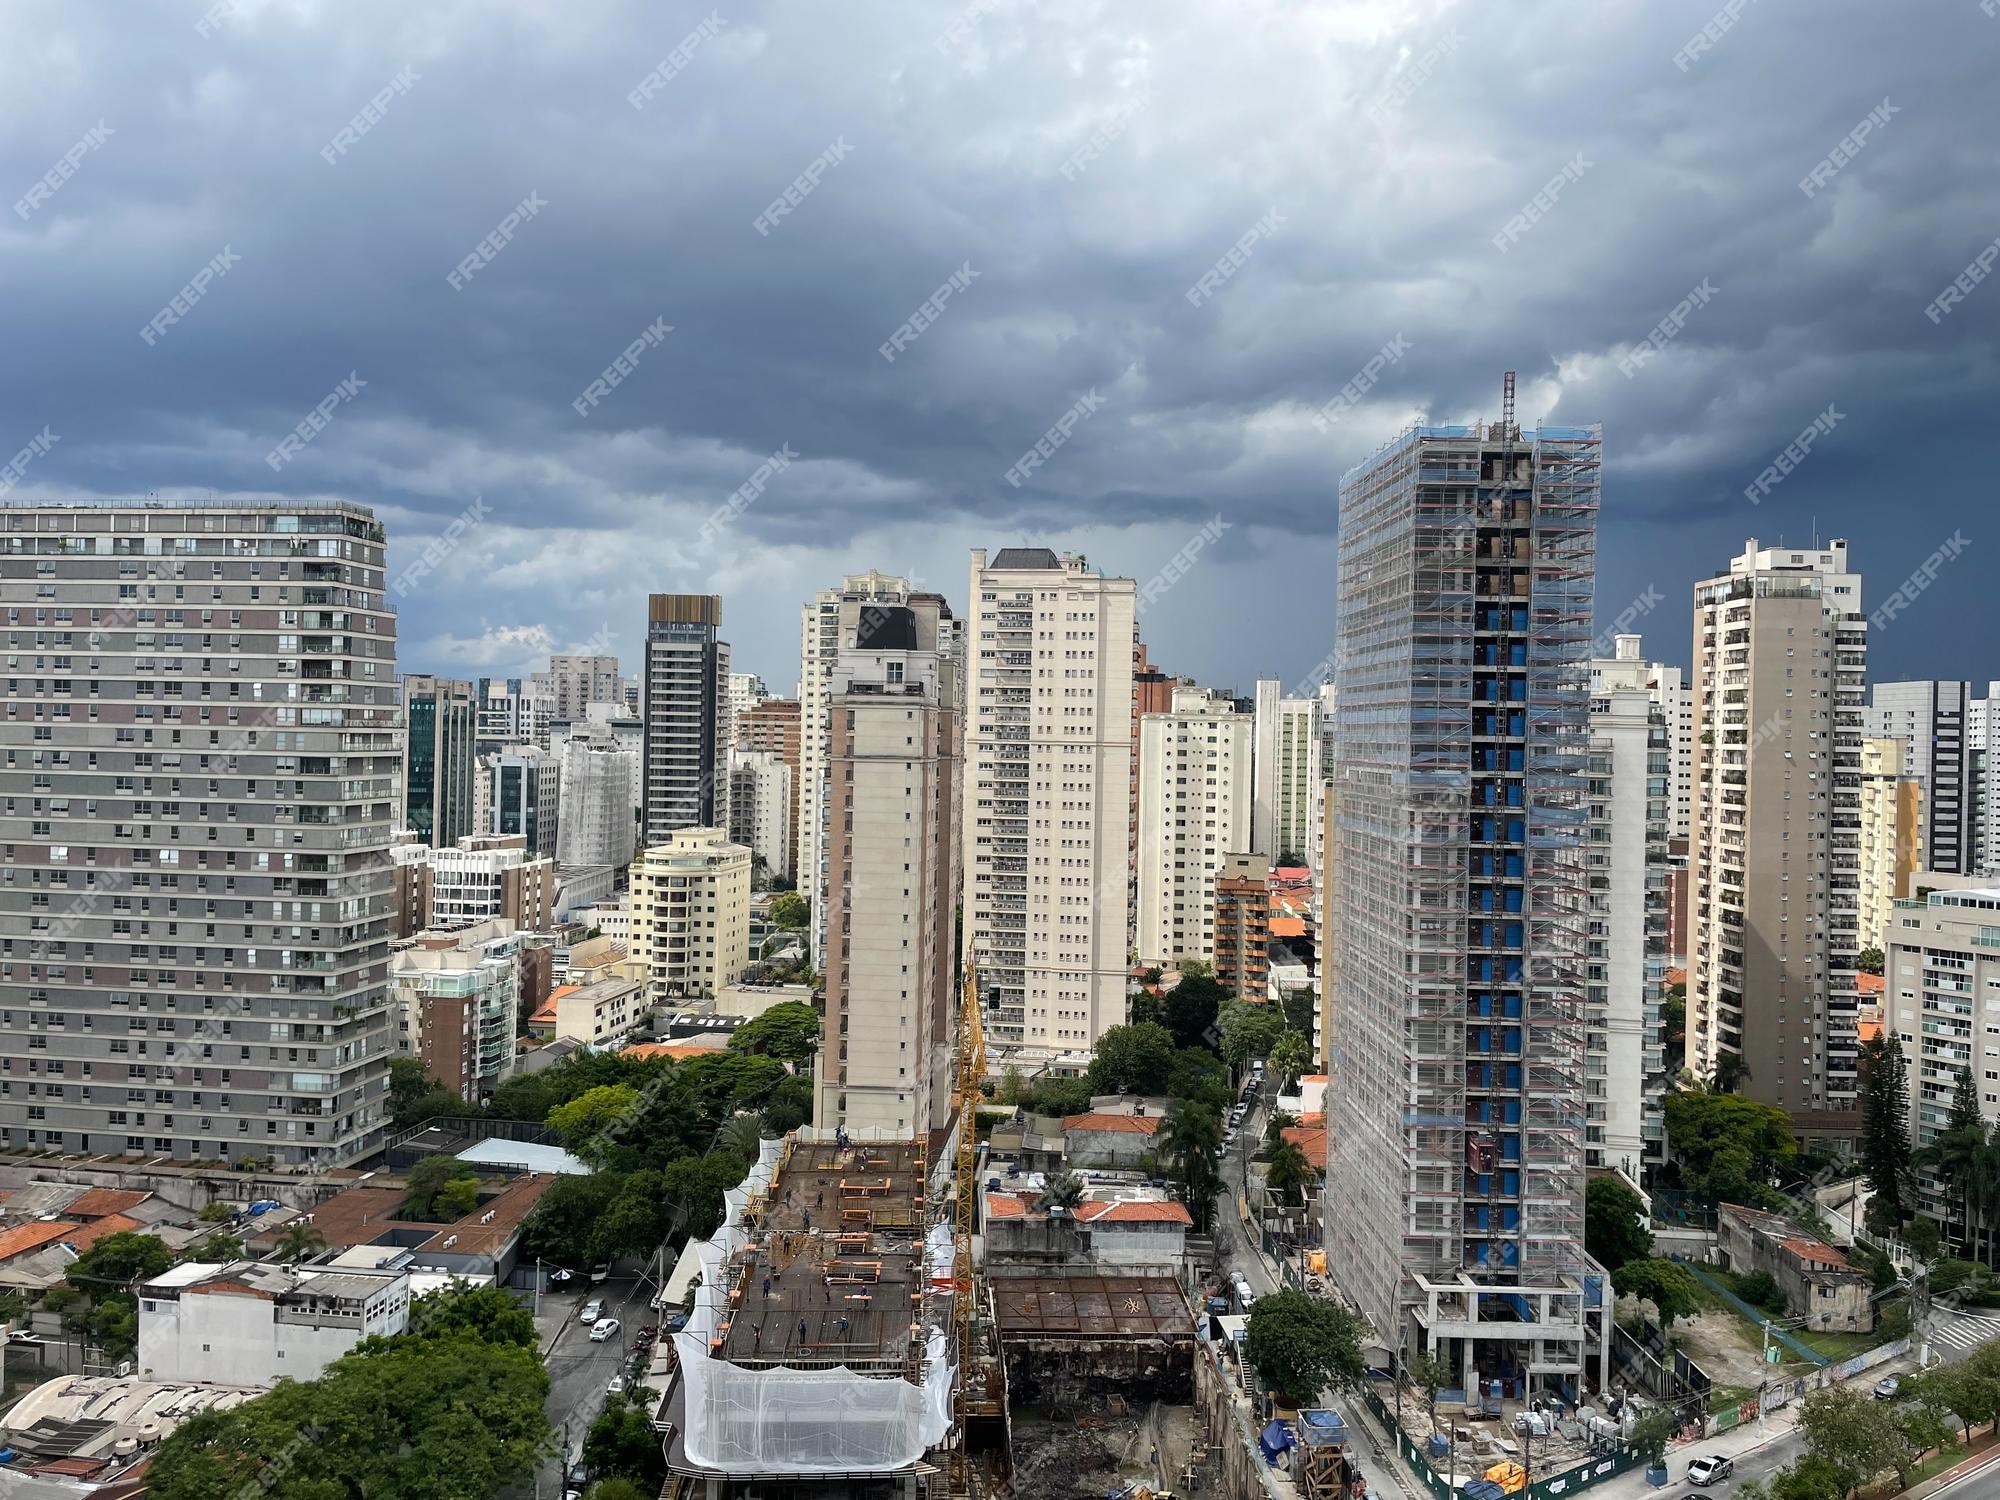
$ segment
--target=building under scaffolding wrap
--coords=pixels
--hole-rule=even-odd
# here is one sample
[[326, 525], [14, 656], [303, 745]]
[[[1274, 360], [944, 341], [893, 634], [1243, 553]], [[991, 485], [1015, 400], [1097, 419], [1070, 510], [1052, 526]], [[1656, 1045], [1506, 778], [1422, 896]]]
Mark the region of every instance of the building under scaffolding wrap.
[[1511, 374], [1505, 420], [1476, 426], [1415, 427], [1344, 477], [1340, 491], [1334, 895], [1330, 903], [1332, 998], [1330, 1161], [1325, 1212], [1332, 1272], [1392, 1348], [1435, 1352], [1463, 1379], [1572, 1390], [1598, 1359], [1610, 1319], [1601, 1272], [1584, 1254], [1589, 686], [1601, 429], [1548, 427], [1523, 432], [1513, 423]]

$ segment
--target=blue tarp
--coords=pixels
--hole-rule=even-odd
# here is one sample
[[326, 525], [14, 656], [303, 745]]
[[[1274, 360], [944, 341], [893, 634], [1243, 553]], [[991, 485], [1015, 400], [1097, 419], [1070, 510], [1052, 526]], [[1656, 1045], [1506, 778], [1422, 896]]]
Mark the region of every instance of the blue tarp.
[[1295, 1445], [1296, 1439], [1286, 1422], [1273, 1420], [1260, 1435], [1260, 1445], [1268, 1464], [1275, 1466], [1279, 1455]]

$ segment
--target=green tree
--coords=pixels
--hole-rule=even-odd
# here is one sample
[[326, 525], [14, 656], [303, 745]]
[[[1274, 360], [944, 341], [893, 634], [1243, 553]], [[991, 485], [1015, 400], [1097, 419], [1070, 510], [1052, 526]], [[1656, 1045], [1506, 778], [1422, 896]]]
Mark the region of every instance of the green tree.
[[1302, 1202], [1319, 1180], [1319, 1170], [1312, 1165], [1297, 1142], [1282, 1138], [1272, 1150], [1267, 1166], [1266, 1183], [1285, 1203]]
[[1627, 1261], [1648, 1258], [1654, 1245], [1646, 1206], [1641, 1196], [1620, 1177], [1604, 1174], [1590, 1177], [1586, 1185], [1585, 1216], [1586, 1250], [1614, 1274]]
[[1087, 1076], [1092, 1094], [1115, 1093], [1159, 1094], [1169, 1085], [1175, 1057], [1174, 1036], [1166, 1027], [1151, 1023], [1111, 1026], [1099, 1036]]
[[228, 1262], [242, 1259], [245, 1254], [245, 1247], [241, 1238], [234, 1234], [221, 1230], [214, 1230], [187, 1252], [187, 1258], [198, 1261]]
[[772, 1090], [762, 1112], [764, 1133], [774, 1138], [781, 1138], [813, 1120], [814, 1084], [811, 1075], [792, 1075], [780, 1081]]
[[1913, 1219], [1904, 1233], [1904, 1241], [1909, 1249], [1919, 1260], [1927, 1263], [1935, 1261], [1942, 1252], [1942, 1234], [1936, 1221], [1928, 1217], [1919, 1216]]
[[2000, 1417], [2000, 1377], [1984, 1368], [1976, 1356], [1963, 1362], [1939, 1365], [1918, 1378], [1923, 1398], [1954, 1414], [1961, 1423], [1965, 1440], [1969, 1445], [1972, 1427], [1984, 1425]]
[[481, 1183], [477, 1175], [468, 1174], [449, 1180], [439, 1189], [432, 1202], [432, 1211], [440, 1222], [454, 1222], [473, 1212], [479, 1204]]
[[1907, 1488], [1907, 1471], [1913, 1457], [1896, 1422], [1883, 1420], [1876, 1403], [1856, 1389], [1845, 1385], [1830, 1387], [1808, 1394], [1801, 1403], [1798, 1424], [1806, 1455], [1825, 1464], [1840, 1480], [1843, 1494], [1892, 1467], [1898, 1472], [1899, 1489]]
[[428, 1075], [421, 1060], [413, 1057], [398, 1057], [390, 1060], [390, 1104], [392, 1124], [399, 1129], [407, 1129], [431, 1118], [476, 1116], [481, 1113], [479, 1107], [464, 1100], [459, 1094]]
[[794, 890], [773, 896], [770, 909], [771, 920], [778, 927], [794, 931], [803, 931], [808, 925], [810, 910], [808, 901]]
[[594, 1240], [599, 1226], [622, 1189], [625, 1177], [615, 1173], [595, 1173], [588, 1175], [559, 1175], [540, 1199], [523, 1227], [522, 1258], [572, 1268], [593, 1263], [599, 1258]]
[[1039, 1080], [1030, 1091], [1026, 1106], [1032, 1113], [1062, 1117], [1088, 1112], [1091, 1100], [1091, 1087], [1087, 1079], [1050, 1077]]
[[1271, 1046], [1268, 1057], [1269, 1066], [1287, 1084], [1294, 1082], [1303, 1076], [1313, 1061], [1309, 1039], [1299, 1032], [1288, 1030], [1282, 1033]]
[[150, 1500], [206, 1500], [250, 1492], [276, 1500], [480, 1500], [527, 1481], [551, 1433], [544, 1411], [549, 1379], [532, 1350], [512, 1343], [491, 1344], [462, 1333], [442, 1340], [405, 1335], [367, 1341], [312, 1382], [284, 1381], [262, 1396], [227, 1410], [204, 1412], [184, 1423], [161, 1444], [147, 1473]]
[[1220, 1017], [1221, 1055], [1233, 1070], [1240, 1071], [1251, 1059], [1265, 1057], [1284, 1032], [1283, 1018], [1267, 1004], [1255, 1005], [1232, 1001], [1223, 1007]]
[[1828, 1460], [1805, 1454], [1773, 1473], [1768, 1488], [1769, 1500], [1844, 1500], [1850, 1488], [1842, 1472]]
[[1047, 1181], [1040, 1202], [1046, 1207], [1074, 1210], [1085, 1198], [1087, 1189], [1081, 1177], [1072, 1172], [1063, 1172], [1050, 1177]]
[[162, 1275], [173, 1264], [173, 1255], [158, 1236], [125, 1231], [107, 1236], [83, 1252], [65, 1271], [65, 1279], [72, 1285], [94, 1297], [109, 1289], [126, 1289], [138, 1282]]
[[1675, 1415], [1671, 1408], [1654, 1406], [1648, 1408], [1636, 1419], [1632, 1435], [1632, 1443], [1635, 1450], [1645, 1457], [1650, 1467], [1660, 1467], [1664, 1462], [1665, 1451], [1675, 1429]]
[[1881, 977], [1884, 971], [1884, 953], [1880, 947], [1871, 947], [1862, 950], [1857, 954], [1856, 967], [1858, 971]]
[[535, 1350], [537, 1339], [532, 1312], [501, 1287], [487, 1286], [452, 1286], [423, 1294], [412, 1300], [406, 1336], [430, 1340], [472, 1338], [490, 1345], [513, 1345], [526, 1350]]
[[1205, 967], [1193, 972], [1183, 969], [1179, 982], [1164, 994], [1160, 1004], [1161, 1019], [1172, 1034], [1177, 1048], [1215, 1046], [1214, 1034], [1219, 1011], [1231, 997], [1230, 991], [1218, 982]]
[[1685, 1266], [1663, 1257], [1626, 1261], [1612, 1273], [1613, 1286], [1619, 1295], [1630, 1295], [1652, 1303], [1658, 1313], [1662, 1329], [1669, 1329], [1676, 1319], [1691, 1316], [1699, 1310], [1701, 1301], [1699, 1284]]
[[772, 1006], [736, 1029], [728, 1043], [730, 1050], [773, 1057], [793, 1068], [810, 1062], [817, 1052], [821, 1028], [820, 1017], [813, 1007], [802, 1002], [786, 1001]]
[[756, 1114], [738, 1114], [725, 1122], [717, 1138], [717, 1147], [741, 1158], [747, 1162], [755, 1162], [760, 1154], [764, 1133], [762, 1119]]
[[653, 1500], [660, 1488], [658, 1484], [643, 1486], [623, 1476], [614, 1476], [594, 1482], [585, 1492], [584, 1500]]
[[1202, 1047], [1183, 1047], [1176, 1052], [1167, 1088], [1170, 1097], [1188, 1101], [1208, 1110], [1219, 1117], [1227, 1108], [1234, 1095], [1225, 1066], [1216, 1054]]
[[281, 1226], [273, 1241], [273, 1250], [277, 1259], [288, 1264], [303, 1260], [326, 1249], [324, 1234], [306, 1218], [296, 1218]]
[[1863, 1102], [1861, 1161], [1884, 1215], [1899, 1226], [1907, 1203], [1912, 1200], [1912, 1149], [1909, 1126], [1906, 1060], [1898, 1037], [1874, 1037], [1860, 1044]]
[[1024, 1088], [1023, 1076], [1018, 1065], [1009, 1061], [1003, 1067], [995, 1096], [997, 1102], [1009, 1106], [1017, 1105], [1021, 1100]]
[[1402, 1373], [1412, 1386], [1423, 1394], [1432, 1430], [1437, 1430], [1436, 1411], [1436, 1398], [1438, 1392], [1448, 1386], [1452, 1378], [1450, 1366], [1444, 1361], [1420, 1349], [1402, 1362]]
[[475, 1168], [453, 1156], [435, 1155], [422, 1158], [405, 1175], [406, 1192], [395, 1216], [405, 1220], [434, 1222], [433, 1213], [438, 1195], [449, 1182], [468, 1176], [476, 1176]]
[[658, 1495], [667, 1473], [660, 1437], [653, 1429], [650, 1412], [620, 1396], [611, 1396], [585, 1436], [582, 1458], [588, 1472], [601, 1480], [608, 1477], [638, 1482], [648, 1499]]
[[1782, 1109], [1725, 1092], [1683, 1090], [1667, 1093], [1662, 1102], [1668, 1143], [1682, 1170], [1683, 1180], [1693, 1191], [1710, 1193], [1726, 1201], [1744, 1201], [1742, 1194], [1769, 1182], [1775, 1172], [1795, 1159], [1799, 1148], [1787, 1113]]
[[1368, 1333], [1365, 1323], [1337, 1303], [1312, 1297], [1298, 1290], [1284, 1290], [1259, 1299], [1250, 1313], [1246, 1334], [1246, 1353], [1261, 1379], [1284, 1403], [1299, 1406], [1317, 1403], [1326, 1390], [1355, 1391], [1367, 1376], [1361, 1346]]
[[567, 1150], [580, 1154], [591, 1147], [599, 1137], [615, 1127], [620, 1127], [637, 1108], [641, 1097], [640, 1090], [629, 1083], [595, 1086], [574, 1099], [552, 1108], [545, 1122]]
[[196, 1216], [197, 1222], [204, 1223], [221, 1223], [234, 1218], [237, 1210], [235, 1205], [223, 1200], [217, 1200], [204, 1205]]

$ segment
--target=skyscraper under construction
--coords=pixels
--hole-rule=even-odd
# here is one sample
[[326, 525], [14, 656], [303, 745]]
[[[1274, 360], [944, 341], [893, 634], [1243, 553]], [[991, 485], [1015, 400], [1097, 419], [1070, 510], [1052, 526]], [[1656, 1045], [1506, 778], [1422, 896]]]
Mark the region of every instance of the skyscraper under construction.
[[1331, 1271], [1393, 1348], [1437, 1354], [1460, 1382], [1503, 1380], [1514, 1394], [1572, 1385], [1603, 1352], [1609, 1312], [1603, 1280], [1582, 1247], [1587, 1078], [1587, 868], [1589, 685], [1601, 429], [1516, 426], [1511, 373], [1501, 422], [1413, 428], [1345, 476], [1340, 489], [1335, 804], [1326, 984], [1332, 997], [1330, 1156], [1326, 1211]]

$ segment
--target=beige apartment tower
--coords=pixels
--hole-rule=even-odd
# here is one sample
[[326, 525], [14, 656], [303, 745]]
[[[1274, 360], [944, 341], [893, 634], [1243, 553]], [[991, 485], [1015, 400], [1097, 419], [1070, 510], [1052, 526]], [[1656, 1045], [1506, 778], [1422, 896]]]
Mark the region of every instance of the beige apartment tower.
[[1721, 1078], [1751, 1098], [1788, 1109], [1801, 1132], [1835, 1139], [1851, 1135], [1857, 1102], [1856, 961], [1859, 926], [1862, 704], [1867, 642], [1859, 575], [1849, 570], [1847, 542], [1835, 539], [1822, 548], [1761, 547], [1754, 538], [1724, 572], [1696, 586], [1693, 652], [1694, 802], [1690, 851], [1688, 974], [1689, 1064], [1703, 1078]]
[[1216, 952], [1216, 887], [1226, 856], [1249, 846], [1252, 820], [1252, 758], [1253, 716], [1227, 694], [1193, 686], [1175, 688], [1168, 713], [1149, 713], [1140, 720], [1140, 795], [1137, 882], [1137, 955], [1141, 963], [1170, 966], [1186, 959], [1212, 963]]
[[731, 842], [721, 827], [680, 828], [645, 850], [630, 868], [630, 955], [645, 964], [650, 995], [654, 1002], [714, 996], [739, 977], [749, 962], [749, 907], [751, 850]]
[[825, 796], [826, 935], [824, 1037], [816, 1068], [815, 1123], [893, 1139], [921, 1137], [947, 1122], [957, 1008], [953, 942], [957, 879], [961, 730], [956, 667], [944, 650], [951, 617], [938, 600], [917, 599], [903, 605], [851, 603], [843, 609], [842, 644], [825, 688], [829, 734]]
[[1906, 741], [1898, 737], [1864, 738], [1861, 750], [1858, 949], [1886, 949], [1885, 940], [1894, 903], [1910, 896], [1912, 875], [1923, 867], [1926, 833], [1923, 778], [1914, 770]]
[[969, 954], [978, 961], [989, 1055], [1034, 1062], [1084, 1054], [1104, 1030], [1125, 1020], [1127, 990], [1136, 587], [1132, 579], [1106, 577], [1079, 557], [1034, 546], [972, 551], [965, 653], [964, 925]]

